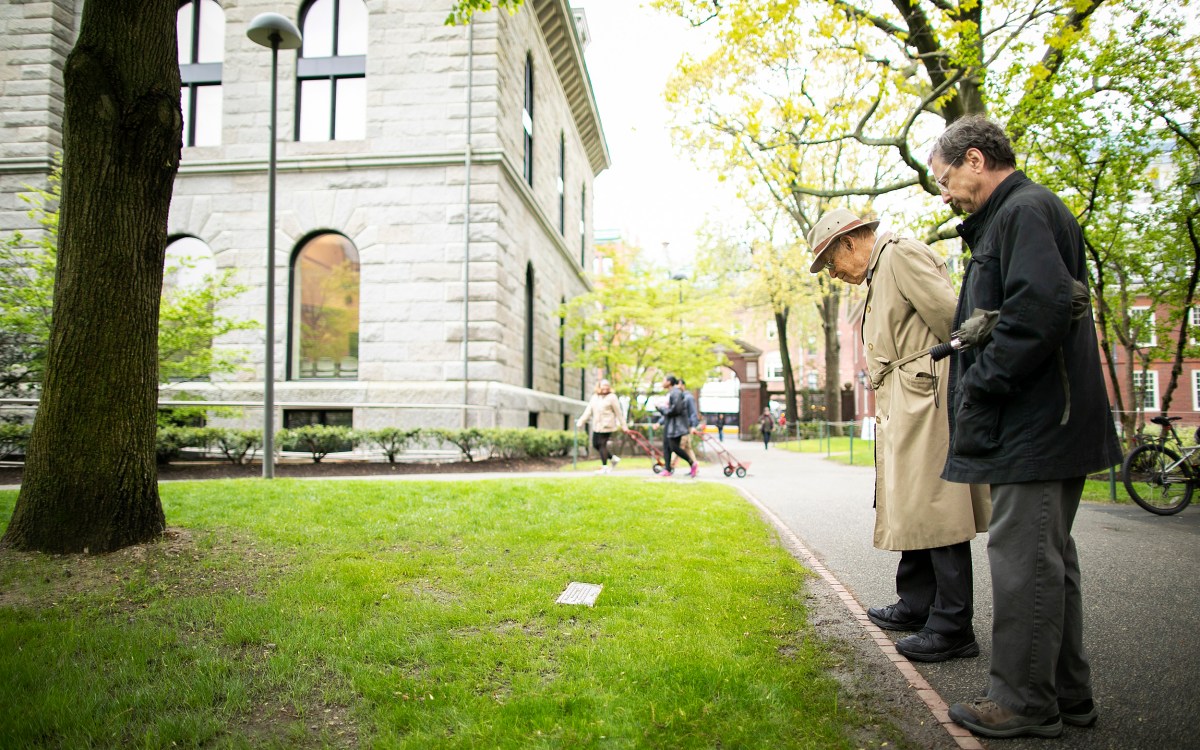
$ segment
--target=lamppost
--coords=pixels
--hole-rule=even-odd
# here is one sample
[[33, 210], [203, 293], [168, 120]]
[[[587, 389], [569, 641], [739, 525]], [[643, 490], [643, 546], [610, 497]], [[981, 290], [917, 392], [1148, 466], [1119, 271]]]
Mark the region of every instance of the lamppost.
[[1191, 195], [1196, 202], [1200, 205], [1200, 168], [1198, 168], [1196, 172], [1194, 172], [1188, 183], [1189, 190]]
[[[679, 335], [681, 343], [683, 339], [682, 326], [682, 319], [683, 287], [682, 282], [687, 281], [689, 277], [687, 273], [683, 272], [675, 272], [670, 277], [672, 281], [678, 282], [678, 300], [680, 308], [678, 312], [677, 323], [679, 330]], [[665, 248], [666, 243], [663, 244]]]
[[263, 13], [253, 18], [246, 32], [249, 40], [272, 50], [271, 74], [268, 179], [268, 236], [266, 266], [265, 354], [264, 371], [263, 462], [263, 479], [271, 479], [274, 475], [273, 435], [274, 399], [274, 321], [275, 211], [277, 100], [277, 62], [279, 49], [298, 49], [302, 43], [301, 33], [291, 21], [278, 13]]

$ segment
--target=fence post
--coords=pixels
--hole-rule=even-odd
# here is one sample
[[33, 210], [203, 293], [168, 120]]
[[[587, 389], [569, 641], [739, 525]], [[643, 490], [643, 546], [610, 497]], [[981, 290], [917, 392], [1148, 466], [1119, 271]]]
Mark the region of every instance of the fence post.
[[855, 423], [851, 422], [849, 425], [849, 445], [850, 465], [853, 466], [854, 458], [854, 439]]

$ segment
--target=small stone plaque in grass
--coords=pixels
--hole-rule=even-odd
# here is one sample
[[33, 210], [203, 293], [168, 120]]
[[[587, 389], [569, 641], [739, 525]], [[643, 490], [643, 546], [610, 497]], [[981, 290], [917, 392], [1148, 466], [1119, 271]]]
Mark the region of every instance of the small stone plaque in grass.
[[555, 602], [561, 604], [583, 604], [590, 607], [593, 606], [602, 589], [602, 585], [576, 582], [571, 582]]

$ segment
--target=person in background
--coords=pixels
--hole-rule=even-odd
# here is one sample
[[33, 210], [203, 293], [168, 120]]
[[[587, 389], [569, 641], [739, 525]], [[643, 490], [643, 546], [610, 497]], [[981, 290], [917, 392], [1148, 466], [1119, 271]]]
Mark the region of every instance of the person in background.
[[596, 473], [606, 474], [611, 472], [610, 458], [614, 467], [619, 461], [619, 457], [610, 454], [608, 445], [611, 436], [614, 431], [627, 429], [622, 408], [617, 397], [613, 392], [610, 381], [602, 379], [597, 384], [593, 395], [583, 413], [576, 422], [576, 426], [580, 428], [591, 419], [592, 429], [592, 444], [601, 458], [601, 467]]
[[[684, 379], [680, 378], [678, 387], [684, 395], [687, 410], [689, 431], [681, 439], [681, 445], [692, 461], [692, 468], [698, 468], [698, 463], [692, 443], [693, 436], [697, 434], [701, 422], [695, 397], [687, 388]], [[695, 476], [694, 470], [691, 476]]]
[[951, 481], [989, 483], [993, 510], [987, 543], [993, 593], [993, 619], [989, 686], [986, 695], [950, 707], [949, 717], [979, 736], [1003, 738], [1021, 736], [1058, 737], [1064, 723], [1086, 727], [1097, 721], [1089, 662], [1084, 646], [1081, 572], [1072, 530], [1087, 475], [1122, 461], [1100, 364], [1095, 324], [1087, 297], [1088, 276], [1082, 230], [1070, 208], [1057, 196], [1016, 169], [1015, 151], [1002, 127], [983, 117], [971, 116], [957, 119], [937, 139], [928, 162], [945, 203], [968, 217], [957, 229], [971, 255], [965, 270], [953, 323], [956, 329], [976, 310], [999, 312], [989, 340], [953, 355], [949, 375], [949, 449], [941, 477]]
[[678, 388], [679, 380], [673, 375], [669, 374], [664, 377], [662, 386], [667, 392], [667, 403], [657, 407], [663, 419], [666, 469], [660, 476], [669, 477], [673, 475], [673, 456], [678, 456], [688, 463], [690, 468], [689, 475], [695, 477], [698, 471], [698, 467], [681, 446], [681, 437], [689, 432], [686, 402], [682, 390]]
[[764, 444], [764, 449], [769, 449], [770, 437], [775, 425], [775, 421], [770, 411], [769, 407], [764, 408], [762, 416], [758, 420], [760, 427]]
[[719, 442], [723, 442], [724, 438], [724, 429], [726, 422], [726, 417], [724, 413], [718, 413], [715, 419], [715, 425], [717, 430]]
[[896, 650], [910, 660], [928, 662], [978, 656], [979, 648], [973, 629], [973, 573], [970, 540], [988, 527], [986, 490], [939, 479], [949, 439], [946, 411], [948, 362], [933, 362], [926, 350], [949, 339], [956, 298], [944, 260], [921, 242], [889, 233], [876, 234], [877, 221], [864, 222], [850, 210], [836, 209], [821, 217], [807, 238], [814, 251], [811, 273], [824, 271], [848, 284], [867, 284], [866, 296], [860, 323], [871, 386], [876, 395], [876, 467], [874, 547], [901, 552], [895, 576], [896, 603], [867, 609], [868, 618], [886, 630], [917, 631], [897, 641]]

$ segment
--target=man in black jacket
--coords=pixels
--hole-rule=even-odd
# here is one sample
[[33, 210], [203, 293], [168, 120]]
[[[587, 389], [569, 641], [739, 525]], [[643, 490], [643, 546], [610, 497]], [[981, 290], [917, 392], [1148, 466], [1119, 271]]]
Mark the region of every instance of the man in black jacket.
[[1090, 308], [1081, 297], [1087, 281], [1081, 229], [1068, 207], [1056, 196], [1015, 169], [1015, 154], [1003, 129], [983, 117], [956, 120], [938, 139], [929, 161], [945, 202], [971, 216], [957, 229], [971, 252], [955, 315], [956, 329], [975, 310], [1000, 311], [996, 326], [986, 344], [957, 353], [950, 369], [950, 449], [942, 476], [949, 481], [990, 484], [993, 508], [988, 544], [994, 615], [988, 695], [951, 706], [950, 717], [977, 734], [990, 737], [1059, 736], [1063, 723], [1089, 727], [1096, 719], [1089, 665], [1082, 642], [1082, 602], [1078, 561], [1071, 530], [1087, 473], [1115, 465], [1121, 459], [1100, 366], [1095, 328]]
[[664, 452], [665, 470], [659, 475], [664, 478], [673, 476], [673, 453], [689, 464], [689, 476], [696, 477], [698, 466], [688, 455], [681, 445], [681, 438], [690, 432], [686, 400], [682, 390], [679, 386], [681, 381], [673, 375], [667, 373], [661, 385], [667, 390], [668, 399], [666, 404], [658, 407], [664, 425]]

